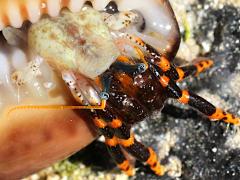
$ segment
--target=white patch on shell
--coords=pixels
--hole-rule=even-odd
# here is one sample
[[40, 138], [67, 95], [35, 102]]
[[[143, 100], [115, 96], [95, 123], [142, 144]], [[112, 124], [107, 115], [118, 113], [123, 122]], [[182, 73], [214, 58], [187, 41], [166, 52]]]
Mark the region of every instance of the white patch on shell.
[[106, 25], [105, 25], [101, 15], [98, 11], [88, 7], [84, 7], [79, 13], [72, 13], [68, 11], [63, 11], [59, 17], [53, 18], [43, 19], [31, 27], [29, 32], [29, 45], [31, 50], [46, 59], [51, 66], [60, 72], [64, 70], [72, 70], [78, 72], [87, 77], [93, 79], [101, 74], [109, 68], [111, 64], [115, 61], [120, 54]]

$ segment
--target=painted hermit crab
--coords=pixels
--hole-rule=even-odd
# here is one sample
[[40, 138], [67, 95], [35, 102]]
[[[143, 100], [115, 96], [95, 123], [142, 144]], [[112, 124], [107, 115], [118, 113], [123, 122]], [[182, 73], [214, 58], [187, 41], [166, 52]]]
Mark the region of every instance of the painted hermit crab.
[[[171, 63], [177, 52], [180, 41], [179, 28], [170, 4], [167, 0], [134, 0], [130, 1], [122, 0], [93, 0], [89, 1], [81, 0], [14, 0], [10, 1], [0, 1], [0, 27], [1, 31], [0, 52], [0, 94], [1, 118], [0, 131], [6, 133], [0, 135], [0, 179], [15, 179], [40, 169], [57, 160], [62, 159], [77, 151], [82, 145], [78, 136], [82, 130], [82, 125], [91, 120], [100, 133], [105, 137], [105, 141], [109, 151], [119, 168], [129, 175], [134, 175], [134, 169], [122, 151], [128, 152], [142, 162], [147, 164], [155, 174], [161, 176], [169, 169], [161, 164], [152, 148], [146, 147], [135, 139], [131, 129], [132, 125], [142, 120], [154, 111], [162, 109], [165, 101], [169, 98], [175, 99], [196, 109], [205, 115], [211, 120], [219, 120], [236, 125], [240, 124], [240, 119], [214, 106], [204, 99], [190, 91], [181, 89], [177, 84], [187, 77], [193, 75], [197, 75], [211, 66], [213, 62], [208, 59], [202, 59], [191, 65], [178, 67]], [[21, 166], [15, 166], [16, 161], [27, 161]], [[86, 136], [92, 137], [91, 131], [85, 131]], [[40, 159], [48, 159], [46, 163]], [[85, 118], [85, 123], [81, 120]]]

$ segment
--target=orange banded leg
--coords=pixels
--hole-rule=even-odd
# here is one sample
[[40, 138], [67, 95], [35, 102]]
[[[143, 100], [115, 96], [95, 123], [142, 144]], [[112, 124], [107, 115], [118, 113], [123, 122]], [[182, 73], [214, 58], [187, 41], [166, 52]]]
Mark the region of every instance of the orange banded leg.
[[[155, 48], [148, 44], [138, 37], [131, 35], [127, 34], [126, 37], [136, 44], [137, 44], [141, 47], [151, 55], [151, 58], [148, 59], [149, 62], [154, 64], [158, 66], [164, 73], [165, 75], [175, 81], [180, 81], [192, 74], [197, 75], [207, 69], [211, 66], [212, 66], [213, 62], [212, 60], [206, 59], [200, 60], [193, 65], [183, 67], [179, 67], [175, 68], [167, 58], [163, 55], [158, 52]], [[145, 57], [143, 52], [136, 46], [133, 48], [136, 50], [143, 62], [147, 61]]]
[[[145, 42], [140, 38], [136, 36], [128, 34], [126, 34], [126, 38], [127, 38], [132, 42], [138, 45], [144, 49], [144, 50], [152, 57], [148, 58], [148, 61], [157, 65], [166, 75], [172, 79], [176, 80], [178, 79], [178, 75], [177, 71], [167, 58], [163, 55], [162, 55], [153, 47]], [[146, 59], [141, 52], [140, 49], [135, 46], [134, 48], [139, 55], [143, 62], [146, 62], [147, 60]]]
[[109, 152], [119, 168], [127, 174], [127, 175], [132, 176], [134, 175], [134, 169], [130, 164], [129, 162], [124, 155], [122, 151], [120, 146], [119, 145], [116, 137], [114, 136], [110, 137], [112, 138], [105, 137], [105, 142], [107, 146]]
[[148, 148], [146, 147], [135, 139], [133, 134], [132, 133], [128, 139], [119, 138], [118, 136], [118, 140], [119, 144], [131, 154], [139, 160], [149, 165], [151, 169], [155, 174], [160, 176], [164, 175], [165, 171], [165, 170], [164, 166], [160, 165], [159, 161], [158, 161], [156, 153], [150, 147]]
[[[157, 155], [155, 153], [151, 148], [147, 148], [142, 144], [135, 139], [133, 134], [130, 133], [130, 127], [125, 124], [122, 120], [116, 117], [113, 118], [115, 119], [108, 120], [108, 126], [115, 130], [114, 131], [115, 136], [111, 139], [110, 143], [106, 143], [110, 146], [113, 145], [115, 148], [116, 144], [120, 145], [139, 160], [142, 162], [146, 162], [154, 172], [155, 174], [160, 175], [160, 176], [164, 174], [164, 167], [160, 165], [160, 164], [157, 159]], [[110, 151], [116, 151], [116, 147], [115, 149], [110, 149]], [[110, 112], [107, 112], [109, 117], [111, 116]], [[116, 152], [112, 152], [113, 155]], [[120, 168], [123, 166], [119, 166]], [[119, 157], [114, 157], [117, 158]], [[123, 162], [126, 163], [128, 162]]]
[[187, 77], [193, 75], [197, 76], [198, 75], [202, 72], [209, 68], [213, 65], [213, 61], [208, 59], [203, 59], [192, 65], [185, 66], [181, 67], [176, 67], [176, 68], [178, 75], [179, 79], [178, 77], [177, 82], [179, 82], [186, 78]]
[[187, 104], [196, 109], [207, 116], [208, 116], [208, 118], [214, 121], [219, 120], [236, 125], [240, 125], [240, 118], [238, 118], [231, 114], [227, 113], [222, 110], [218, 108], [217, 108], [209, 102], [203, 98], [193, 93], [186, 90], [181, 90], [174, 81], [167, 77], [161, 70], [156, 67], [150, 66], [150, 68], [155, 75], [159, 80], [159, 81], [164, 88], [166, 88], [170, 98], [172, 98], [177, 99], [180, 103], [185, 104]]
[[[112, 121], [108, 119], [107, 121], [102, 118], [98, 115], [96, 114], [95, 118], [93, 120], [95, 125], [101, 133], [102, 134], [104, 135], [105, 139], [105, 143], [107, 146], [109, 152], [112, 157], [116, 163], [119, 168], [127, 174], [127, 175], [132, 176], [134, 175], [134, 169], [124, 155], [122, 151], [115, 135], [114, 134], [115, 132], [113, 128], [115, 128], [115, 129], [120, 127], [122, 123], [119, 119], [116, 118], [112, 120]], [[106, 111], [107, 115], [106, 116], [112, 115], [110, 113], [107, 109]]]
[[179, 102], [185, 104], [187, 104], [201, 112], [207, 116], [210, 120], [215, 121], [221, 120], [227, 123], [233, 124], [236, 125], [240, 125], [240, 118], [238, 118], [233, 115], [222, 110], [218, 108], [217, 108], [209, 102], [203, 98], [193, 93], [186, 90], [181, 90], [181, 95], [178, 99]]
[[209, 102], [203, 98], [193, 93], [186, 90], [181, 90], [174, 81], [169, 78], [162, 72], [158, 69], [151, 66], [150, 67], [150, 68], [155, 75], [155, 76], [159, 78], [159, 81], [164, 88], [166, 88], [170, 98], [172, 98], [177, 99], [180, 103], [185, 104], [187, 104], [196, 109], [207, 116], [208, 116], [208, 118], [215, 121], [216, 120], [221, 120], [227, 123], [230, 123], [235, 125], [239, 125], [240, 123], [240, 118], [235, 117], [234, 115], [227, 113], [222, 110], [218, 108], [217, 108]]
[[[128, 34], [129, 39], [131, 36], [131, 41], [133, 38], [135, 42], [139, 45], [143, 47], [153, 58], [150, 58], [151, 63], [153, 63], [157, 65], [164, 73], [165, 75], [175, 81], [180, 81], [190, 75], [197, 75], [202, 72], [209, 68], [209, 67], [213, 65], [213, 61], [208, 59], [202, 59], [197, 60], [197, 62], [192, 65], [181, 67], [179, 67], [175, 68], [171, 63], [165, 56], [160, 54], [157, 50], [150, 45], [146, 43], [142, 40], [139, 38], [129, 35]], [[146, 59], [142, 56], [144, 55], [140, 55], [141, 59]], [[136, 51], [139, 52], [139, 50]]]

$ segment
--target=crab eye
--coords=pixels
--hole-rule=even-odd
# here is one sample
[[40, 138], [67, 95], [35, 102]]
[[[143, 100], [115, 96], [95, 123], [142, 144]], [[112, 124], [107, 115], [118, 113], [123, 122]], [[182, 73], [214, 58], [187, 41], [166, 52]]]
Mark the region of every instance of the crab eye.
[[114, 14], [119, 12], [118, 7], [115, 1], [110, 1], [107, 6], [106, 6], [104, 10], [106, 11], [106, 13], [110, 14]]

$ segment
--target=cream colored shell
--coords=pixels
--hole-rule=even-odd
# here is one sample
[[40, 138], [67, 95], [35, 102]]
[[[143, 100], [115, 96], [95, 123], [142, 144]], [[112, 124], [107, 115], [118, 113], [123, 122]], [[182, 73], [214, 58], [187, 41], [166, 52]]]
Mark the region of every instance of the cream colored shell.
[[98, 76], [108, 69], [112, 63], [116, 60], [120, 53], [113, 41], [110, 33], [102, 18], [101, 14], [96, 10], [89, 7], [85, 7], [78, 13], [73, 13], [67, 10], [63, 11], [59, 17], [51, 18], [46, 18], [41, 20], [35, 24], [32, 25], [29, 32], [29, 47], [33, 52], [38, 54], [48, 61], [49, 64], [60, 72], [64, 70], [71, 70], [79, 72], [83, 75], [92, 79]]

